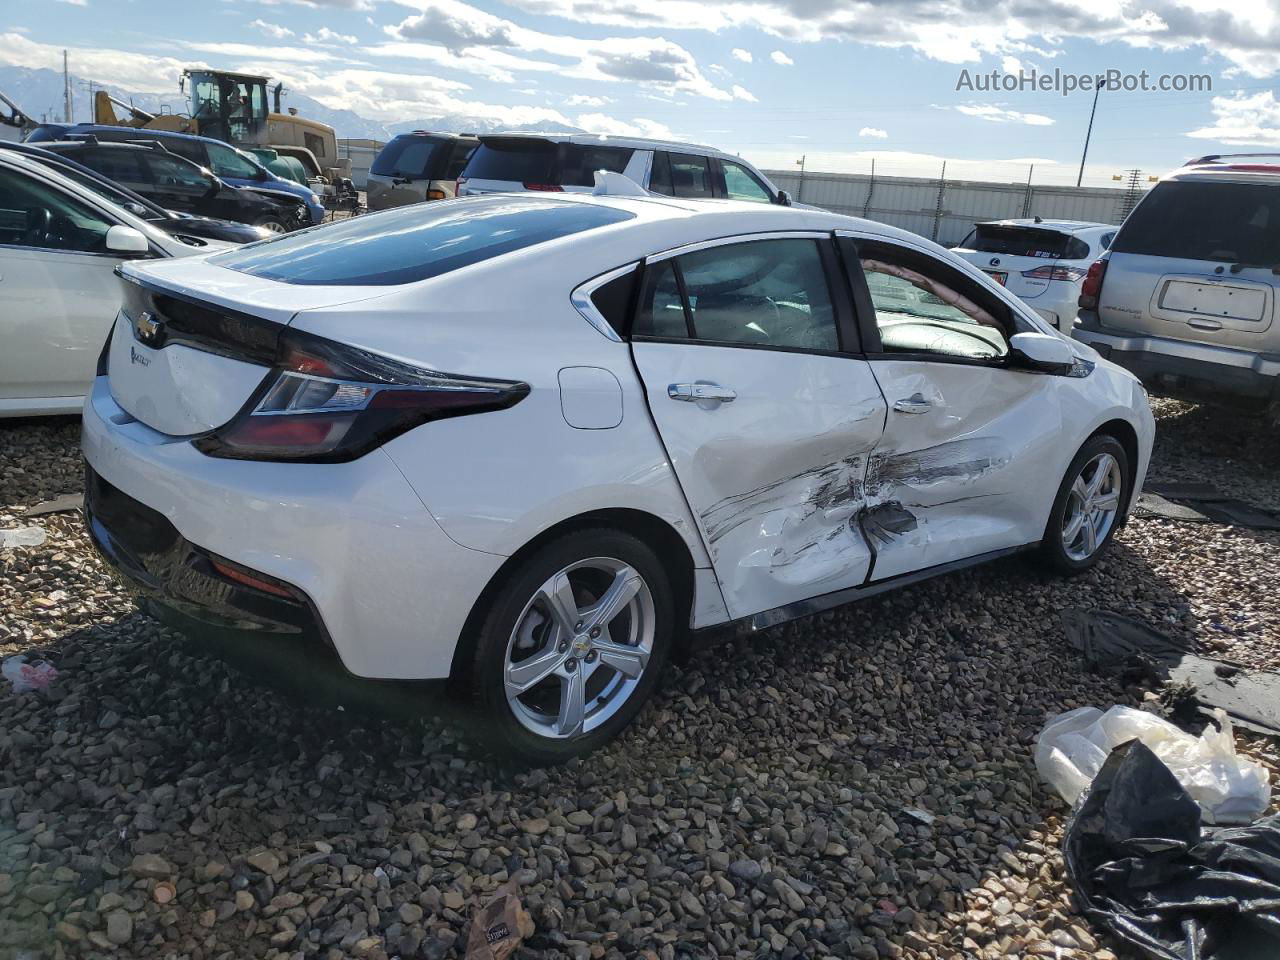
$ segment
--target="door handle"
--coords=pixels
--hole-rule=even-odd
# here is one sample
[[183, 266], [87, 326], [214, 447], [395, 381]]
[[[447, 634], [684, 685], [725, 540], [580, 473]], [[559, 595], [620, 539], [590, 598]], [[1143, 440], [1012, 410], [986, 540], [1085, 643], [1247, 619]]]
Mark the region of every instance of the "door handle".
[[1217, 331], [1223, 329], [1223, 323], [1217, 320], [1207, 318], [1193, 317], [1187, 321], [1188, 325], [1196, 329], [1208, 331]]
[[723, 402], [732, 402], [737, 396], [735, 391], [717, 384], [699, 382], [697, 383], [674, 383], [669, 385], [667, 391], [670, 398], [677, 401], [694, 402], [705, 400]]
[[910, 397], [897, 400], [893, 406], [894, 410], [902, 413], [915, 415], [928, 413], [933, 407], [932, 401], [925, 399], [919, 392]]

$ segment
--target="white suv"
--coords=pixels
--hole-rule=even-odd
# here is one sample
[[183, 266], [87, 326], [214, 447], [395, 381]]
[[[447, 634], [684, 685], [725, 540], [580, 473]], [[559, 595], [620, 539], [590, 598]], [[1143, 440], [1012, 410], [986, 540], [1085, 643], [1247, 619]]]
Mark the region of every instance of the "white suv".
[[620, 173], [654, 194], [693, 199], [734, 199], [789, 206], [792, 199], [748, 162], [712, 147], [647, 139], [590, 135], [503, 134], [480, 137], [480, 143], [457, 182], [458, 197], [500, 192], [540, 191], [590, 193], [595, 187], [595, 171]]

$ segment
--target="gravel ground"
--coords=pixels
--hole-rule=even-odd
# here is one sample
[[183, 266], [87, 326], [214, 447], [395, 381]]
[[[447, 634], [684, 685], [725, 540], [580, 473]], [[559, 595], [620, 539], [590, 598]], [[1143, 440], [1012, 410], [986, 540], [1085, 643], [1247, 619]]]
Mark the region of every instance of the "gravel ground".
[[[615, 745], [567, 768], [510, 774], [473, 752], [449, 716], [424, 718], [410, 707], [431, 695], [410, 685], [376, 687], [377, 710], [308, 695], [308, 667], [295, 668], [289, 691], [267, 686], [141, 617], [91, 551], [76, 513], [40, 518], [50, 538], [43, 547], [0, 552], [0, 652], [47, 656], [61, 671], [48, 698], [0, 689], [0, 957], [461, 957], [471, 914], [503, 883], [515, 884], [537, 927], [518, 957], [1114, 957], [1117, 949], [1074, 912], [1059, 853], [1065, 806], [1036, 783], [1029, 746], [1048, 715], [1082, 705], [1143, 704], [1144, 691], [1083, 672], [1064, 640], [1058, 614], [1069, 605], [1097, 606], [1140, 617], [1220, 655], [1274, 668], [1280, 661], [1280, 535], [1135, 519], [1100, 568], [1071, 582], [1046, 578], [1018, 559], [942, 579], [704, 652], [671, 671], [657, 699]], [[1260, 506], [1280, 506], [1276, 436], [1250, 420], [1162, 401], [1155, 478], [1209, 481]], [[23, 525], [19, 508], [80, 487], [76, 423], [0, 425], [0, 529]], [[1243, 749], [1280, 772], [1276, 742], [1238, 735]]]

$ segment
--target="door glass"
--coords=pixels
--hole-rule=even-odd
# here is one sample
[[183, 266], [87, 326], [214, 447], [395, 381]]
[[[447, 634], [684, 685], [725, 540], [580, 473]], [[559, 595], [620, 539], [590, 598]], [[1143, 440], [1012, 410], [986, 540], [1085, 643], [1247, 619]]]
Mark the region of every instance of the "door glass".
[[700, 156], [671, 153], [669, 159], [673, 195], [677, 197], [698, 198], [712, 198], [714, 194], [708, 158]]
[[122, 149], [101, 148], [80, 151], [69, 156], [111, 180], [127, 184], [147, 183], [148, 178], [140, 161], [140, 151], [135, 149]]
[[672, 195], [672, 189], [669, 156], [665, 151], [656, 151], [653, 156], [650, 177], [650, 181], [648, 189], [652, 192], [665, 195]]
[[208, 144], [207, 148], [212, 171], [218, 176], [223, 177], [242, 179], [256, 179], [258, 175], [258, 167], [230, 147], [220, 145]]
[[635, 335], [663, 338], [684, 338], [689, 335], [683, 301], [680, 294], [674, 261], [668, 260], [656, 266], [650, 273], [644, 299], [637, 313], [633, 331]]
[[774, 197], [753, 174], [741, 165], [728, 160], [722, 160], [727, 197], [733, 199], [772, 203]]
[[839, 347], [836, 320], [825, 271], [817, 243], [811, 239], [774, 239], [744, 242], [700, 251], [676, 258], [688, 300], [694, 335], [699, 340], [749, 345], [836, 351]]
[[927, 257], [867, 244], [861, 250], [861, 263], [869, 290], [884, 352], [892, 353], [931, 354], [973, 360], [992, 360], [1008, 355], [1008, 343], [1001, 324], [987, 307], [989, 300], [973, 283], [958, 272], [932, 261]]
[[12, 171], [0, 170], [0, 243], [74, 252], [100, 252], [105, 250], [105, 234], [113, 224], [85, 205], [44, 184]]
[[208, 190], [212, 185], [201, 169], [192, 164], [181, 159], [156, 152], [147, 154], [144, 161], [151, 170], [151, 182], [158, 186], [175, 186]]

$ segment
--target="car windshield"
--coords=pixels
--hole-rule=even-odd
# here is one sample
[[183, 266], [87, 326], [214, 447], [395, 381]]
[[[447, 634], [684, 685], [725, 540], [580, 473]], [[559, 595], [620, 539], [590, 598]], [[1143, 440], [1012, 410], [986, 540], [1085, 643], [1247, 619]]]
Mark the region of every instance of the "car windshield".
[[370, 171], [373, 175], [415, 179], [431, 178], [433, 159], [447, 151], [447, 145], [440, 140], [418, 136], [406, 135], [394, 138], [376, 157]]
[[1156, 185], [1128, 217], [1112, 244], [1113, 252], [1268, 266], [1280, 266], [1280, 185], [1198, 181], [1166, 181]]
[[211, 259], [210, 263], [255, 276], [300, 285], [397, 285], [422, 280], [557, 238], [633, 219], [633, 214], [612, 208], [537, 197], [495, 196], [412, 206], [336, 222], [299, 233], [287, 235]]

